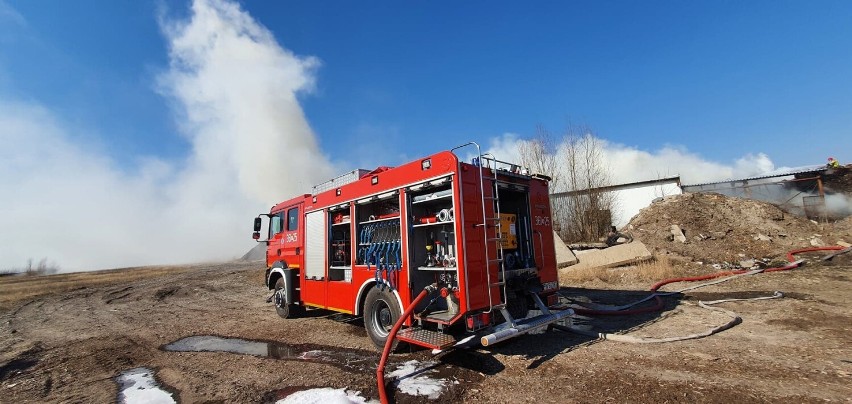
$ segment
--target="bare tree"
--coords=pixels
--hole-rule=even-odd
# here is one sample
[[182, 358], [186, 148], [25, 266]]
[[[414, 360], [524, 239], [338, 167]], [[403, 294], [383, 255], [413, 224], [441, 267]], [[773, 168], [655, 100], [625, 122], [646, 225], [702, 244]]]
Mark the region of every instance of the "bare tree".
[[519, 147], [519, 152], [522, 165], [529, 168], [534, 173], [543, 174], [551, 177], [550, 186], [551, 193], [561, 191], [562, 175], [560, 168], [560, 163], [558, 157], [558, 150], [559, 144], [548, 130], [541, 125], [537, 125], [536, 130], [536, 135], [531, 139], [520, 142]]
[[566, 192], [558, 192], [552, 197], [553, 216], [560, 226], [560, 236], [568, 242], [581, 241], [593, 241], [606, 234], [609, 228], [616, 201], [614, 195], [606, 189], [611, 183], [610, 167], [605, 160], [603, 143], [588, 126], [569, 124], [560, 144], [557, 154], [565, 184]]
[[553, 219], [560, 236], [568, 242], [583, 241], [594, 241], [608, 232], [616, 202], [615, 195], [606, 188], [612, 184], [610, 168], [605, 159], [603, 143], [588, 126], [570, 124], [558, 142], [547, 129], [540, 125], [536, 129], [536, 135], [531, 139], [522, 141], [519, 146], [520, 162], [534, 172], [549, 175], [552, 179], [550, 186]]

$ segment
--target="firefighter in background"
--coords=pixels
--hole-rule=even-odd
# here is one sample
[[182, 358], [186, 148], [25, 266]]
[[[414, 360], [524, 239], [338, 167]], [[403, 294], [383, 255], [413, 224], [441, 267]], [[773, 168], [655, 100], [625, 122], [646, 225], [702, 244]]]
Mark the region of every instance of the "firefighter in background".
[[828, 162], [826, 166], [829, 168], [840, 168], [840, 163], [835, 159], [833, 157], [829, 157], [828, 160]]

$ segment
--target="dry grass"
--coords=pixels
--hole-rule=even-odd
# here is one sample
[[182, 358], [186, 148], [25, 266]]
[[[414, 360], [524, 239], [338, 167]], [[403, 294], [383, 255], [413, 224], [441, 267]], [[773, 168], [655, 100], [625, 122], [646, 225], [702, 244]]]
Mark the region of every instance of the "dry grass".
[[0, 277], [0, 311], [8, 310], [20, 302], [50, 293], [65, 292], [83, 288], [130, 282], [146, 278], [159, 276], [169, 273], [174, 273], [186, 271], [192, 268], [183, 266], [179, 267], [162, 267], [135, 268], [51, 275], [12, 275]]
[[652, 282], [683, 275], [683, 270], [673, 265], [671, 261], [666, 255], [654, 255], [653, 259], [631, 266], [612, 268], [589, 268], [573, 270], [570, 267], [560, 270], [559, 281], [564, 285], [570, 285], [598, 280], [603, 282], [612, 284], [627, 283], [633, 283], [641, 281]]

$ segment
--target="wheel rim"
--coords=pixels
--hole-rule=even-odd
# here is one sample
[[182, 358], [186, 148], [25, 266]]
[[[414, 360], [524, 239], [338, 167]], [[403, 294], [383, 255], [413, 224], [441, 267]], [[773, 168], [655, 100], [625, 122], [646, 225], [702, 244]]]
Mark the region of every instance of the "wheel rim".
[[373, 329], [381, 336], [385, 336], [389, 334], [389, 332], [393, 325], [393, 318], [391, 310], [388, 304], [383, 300], [378, 300], [374, 306], [374, 314], [372, 320]]
[[286, 305], [287, 300], [286, 297], [286, 292], [284, 288], [280, 288], [275, 291], [274, 298], [274, 303], [276, 307], [280, 308], [284, 308]]

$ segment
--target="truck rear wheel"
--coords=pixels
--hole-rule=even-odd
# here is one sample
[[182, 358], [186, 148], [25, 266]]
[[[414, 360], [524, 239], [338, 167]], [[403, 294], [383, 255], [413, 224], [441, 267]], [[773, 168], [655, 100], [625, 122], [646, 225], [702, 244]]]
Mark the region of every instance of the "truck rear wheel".
[[[363, 311], [364, 323], [367, 332], [374, 345], [381, 350], [384, 347], [388, 336], [391, 329], [401, 316], [401, 309], [398, 304], [395, 296], [389, 291], [374, 287], [368, 293], [366, 297]], [[391, 350], [395, 351], [399, 344], [396, 340]]]
[[293, 300], [293, 296], [287, 296], [287, 290], [284, 278], [279, 278], [276, 282], [273, 297], [273, 303], [275, 306], [277, 314], [281, 317], [285, 319], [294, 317], [298, 314], [301, 307], [295, 304], [289, 303]]

